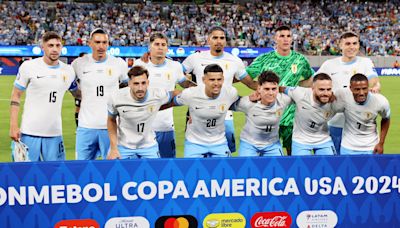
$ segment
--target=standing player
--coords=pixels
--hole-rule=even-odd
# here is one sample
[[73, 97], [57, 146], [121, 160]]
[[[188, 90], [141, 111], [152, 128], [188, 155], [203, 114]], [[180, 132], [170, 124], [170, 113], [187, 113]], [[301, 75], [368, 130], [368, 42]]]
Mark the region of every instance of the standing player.
[[327, 74], [321, 73], [314, 76], [312, 88], [296, 87], [286, 87], [285, 93], [290, 96], [296, 104], [296, 106], [292, 142], [292, 155], [311, 155], [313, 150], [315, 155], [335, 155], [336, 153], [332, 140], [329, 134], [327, 122], [341, 109], [340, 102], [331, 102], [333, 93], [332, 90], [332, 80]]
[[175, 105], [188, 105], [191, 117], [191, 121], [187, 126], [185, 137], [184, 157], [228, 157], [230, 153], [225, 135], [225, 127], [224, 120], [230, 106], [238, 99], [237, 90], [231, 86], [224, 85], [224, 74], [222, 68], [216, 64], [209, 64], [204, 70], [203, 83], [197, 87], [193, 87], [183, 90], [182, 93], [175, 97], [174, 102]]
[[78, 160], [84, 160], [95, 159], [99, 153], [105, 159], [109, 148], [109, 139], [107, 129], [107, 102], [109, 97], [119, 89], [119, 83], [127, 81], [127, 63], [120, 58], [113, 57], [107, 54], [107, 50], [109, 45], [109, 37], [103, 29], [95, 29], [90, 35], [89, 45], [93, 52], [75, 60], [72, 64], [79, 81], [79, 86], [82, 92], [82, 97], [81, 106], [79, 114], [79, 124], [76, 135], [76, 151]]
[[[62, 126], [61, 113], [63, 97], [66, 91], [69, 90], [76, 96], [77, 85], [74, 83], [75, 77], [73, 69], [59, 60], [62, 48], [62, 41], [60, 36], [54, 32], [46, 32], [41, 39], [41, 47], [44, 53], [43, 57], [24, 62], [20, 67], [14, 86], [11, 97], [10, 118], [10, 138], [15, 141], [20, 141], [27, 145], [29, 149], [29, 159], [32, 161], [44, 161], [65, 160], [65, 154], [62, 136]], [[18, 127], [18, 116], [21, 97], [26, 89], [26, 98], [22, 117], [21, 128]]]
[[[309, 87], [311, 83], [310, 79], [314, 72], [308, 61], [303, 55], [291, 50], [292, 38], [292, 34], [290, 29], [287, 25], [276, 28], [274, 38], [276, 46], [274, 51], [261, 55], [254, 60], [251, 65], [246, 68], [247, 73], [253, 78], [255, 78], [263, 72], [269, 70], [277, 74], [280, 78], [280, 86], [297, 86], [299, 85]], [[280, 127], [280, 137], [282, 138], [283, 144], [289, 156], [291, 153], [291, 142], [293, 126], [293, 121], [295, 108], [294, 104], [286, 109], [281, 120]]]
[[279, 93], [279, 77], [271, 71], [265, 71], [258, 78], [259, 88], [258, 86], [257, 92], [260, 100], [256, 103], [251, 101], [250, 96], [243, 97], [238, 100], [235, 105], [236, 111], [241, 111], [246, 113], [246, 122], [240, 136], [239, 156], [279, 156], [283, 155], [282, 148], [279, 138], [279, 123], [283, 113], [287, 106], [291, 103], [291, 99], [286, 95]]
[[[345, 121], [343, 131], [343, 136], [341, 144], [341, 154], [346, 155], [371, 154], [382, 154], [384, 149], [384, 143], [390, 124], [390, 108], [388, 100], [383, 95], [375, 93], [369, 93], [369, 88], [368, 78], [362, 74], [355, 74], [350, 81], [350, 89], [345, 89], [339, 90], [336, 94], [338, 101], [344, 103], [344, 113]], [[378, 115], [382, 116], [380, 133], [380, 137], [378, 139], [376, 119]]]
[[[187, 81], [182, 69], [182, 65], [178, 62], [165, 58], [168, 51], [168, 38], [164, 35], [160, 33], [155, 33], [150, 36], [149, 53], [149, 61], [146, 63], [141, 60], [136, 61], [135, 65], [143, 66], [149, 71], [149, 88], [165, 89], [172, 92], [175, 88], [175, 86], [178, 82], [184, 88], [194, 85], [188, 79]], [[168, 158], [175, 157], [176, 153], [175, 146], [175, 139], [173, 115], [173, 109], [169, 108], [158, 112], [153, 122], [153, 129], [156, 133], [156, 137], [159, 147], [160, 156], [163, 158]]]
[[[129, 70], [128, 75], [130, 79], [127, 87], [120, 90], [112, 96], [108, 104], [108, 131], [110, 139], [110, 152], [107, 159], [115, 159], [119, 158], [123, 159], [132, 158], [159, 158], [159, 147], [155, 138], [155, 134], [152, 125], [160, 106], [170, 101], [172, 97], [171, 93], [164, 89], [148, 89], [149, 83], [148, 79], [149, 75], [148, 71], [142, 66], [135, 66]], [[117, 115], [119, 117], [118, 124], [116, 119]]]
[[[340, 36], [339, 46], [342, 52], [342, 56], [325, 61], [321, 66], [317, 73], [326, 73], [332, 78], [333, 84], [333, 90], [336, 91], [342, 88], [348, 88], [350, 83], [350, 79], [354, 74], [359, 73], [366, 75], [370, 81], [371, 91], [377, 94], [380, 90], [380, 85], [378, 76], [374, 68], [374, 66], [371, 60], [367, 58], [357, 56], [360, 47], [358, 35], [352, 32], [346, 32]], [[340, 148], [342, 135], [342, 131], [344, 123], [344, 117], [343, 113], [338, 113], [329, 123], [329, 130], [337, 151], [340, 155]]]
[[[240, 81], [253, 90], [257, 89], [257, 82], [252, 80], [247, 74], [243, 63], [241, 59], [224, 51], [226, 44], [226, 35], [225, 30], [221, 27], [212, 27], [209, 32], [207, 41], [210, 47], [210, 51], [203, 51], [192, 54], [185, 59], [182, 64], [186, 73], [193, 73], [196, 77], [196, 81], [199, 85], [203, 85], [203, 72], [206, 66], [210, 64], [217, 64], [224, 70], [224, 86], [232, 86], [233, 80], [235, 79]], [[233, 115], [230, 110], [226, 116], [225, 126], [226, 136], [231, 153], [232, 152], [236, 151], [234, 134]]]

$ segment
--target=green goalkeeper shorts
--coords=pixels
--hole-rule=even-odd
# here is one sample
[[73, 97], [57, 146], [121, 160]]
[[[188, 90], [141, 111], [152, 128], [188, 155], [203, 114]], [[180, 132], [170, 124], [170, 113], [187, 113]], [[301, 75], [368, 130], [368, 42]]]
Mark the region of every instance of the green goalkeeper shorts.
[[285, 148], [291, 148], [292, 140], [292, 138], [293, 126], [285, 126], [281, 125], [279, 129], [279, 135], [282, 140], [282, 146]]

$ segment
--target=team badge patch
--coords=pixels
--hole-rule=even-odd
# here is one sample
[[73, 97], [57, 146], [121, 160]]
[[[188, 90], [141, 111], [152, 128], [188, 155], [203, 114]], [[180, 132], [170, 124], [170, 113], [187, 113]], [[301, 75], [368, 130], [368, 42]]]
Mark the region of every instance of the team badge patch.
[[324, 113], [324, 118], [327, 119], [330, 117], [331, 113], [332, 112], [327, 112], [329, 111], [325, 112]]
[[67, 76], [66, 75], [62, 75], [63, 81], [66, 82], [67, 78]]
[[225, 65], [225, 70], [228, 70], [229, 64], [227, 62]]
[[281, 117], [283, 113], [282, 110], [283, 109], [279, 109], [277, 110], [276, 111], [276, 117]]
[[155, 110], [155, 106], [154, 105], [150, 105], [148, 108], [148, 112], [153, 113]]
[[367, 119], [371, 119], [373, 115], [371, 112], [365, 112], [365, 116]]
[[167, 76], [167, 80], [171, 80], [171, 75], [168, 71]]
[[110, 67], [108, 70], [108, 76], [112, 76], [112, 69]]
[[226, 105], [225, 104], [221, 104], [219, 107], [219, 110], [223, 112], [226, 111]]
[[296, 74], [298, 69], [298, 68], [297, 64], [292, 64], [291, 66], [291, 70], [293, 74]]

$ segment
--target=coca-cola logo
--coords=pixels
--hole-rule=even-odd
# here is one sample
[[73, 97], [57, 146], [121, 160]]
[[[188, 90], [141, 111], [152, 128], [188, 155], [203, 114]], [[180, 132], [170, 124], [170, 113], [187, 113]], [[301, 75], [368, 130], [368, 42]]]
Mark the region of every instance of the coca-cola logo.
[[291, 226], [292, 220], [291, 216], [286, 212], [259, 212], [255, 214], [254, 214], [251, 220], [251, 224], [252, 228], [258, 228], [277, 227], [288, 228]]

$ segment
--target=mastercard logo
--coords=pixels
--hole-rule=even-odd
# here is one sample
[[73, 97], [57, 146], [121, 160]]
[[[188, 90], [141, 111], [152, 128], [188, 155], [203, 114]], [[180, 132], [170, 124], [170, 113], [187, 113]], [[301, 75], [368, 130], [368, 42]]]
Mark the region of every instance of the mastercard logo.
[[198, 227], [198, 223], [195, 217], [194, 217], [190, 215], [179, 215], [177, 216], [163, 216], [157, 219], [155, 226], [157, 228], [196, 228]]
[[169, 218], [165, 221], [164, 226], [164, 228], [189, 228], [189, 222], [186, 218], [182, 217], [178, 217], [180, 218]]

